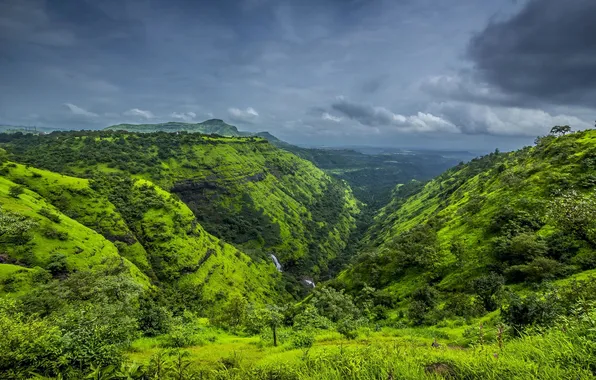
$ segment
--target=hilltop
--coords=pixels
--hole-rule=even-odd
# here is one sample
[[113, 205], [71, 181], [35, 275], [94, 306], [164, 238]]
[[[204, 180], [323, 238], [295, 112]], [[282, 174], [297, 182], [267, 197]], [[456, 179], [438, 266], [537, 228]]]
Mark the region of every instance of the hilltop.
[[214, 134], [231, 137], [245, 135], [238, 131], [237, 127], [230, 125], [219, 119], [212, 119], [199, 123], [170, 122], [153, 124], [120, 124], [107, 127], [104, 129], [116, 131], [120, 130], [125, 131], [143, 133], [148, 133], [161, 131], [168, 132], [189, 132], [205, 134]]

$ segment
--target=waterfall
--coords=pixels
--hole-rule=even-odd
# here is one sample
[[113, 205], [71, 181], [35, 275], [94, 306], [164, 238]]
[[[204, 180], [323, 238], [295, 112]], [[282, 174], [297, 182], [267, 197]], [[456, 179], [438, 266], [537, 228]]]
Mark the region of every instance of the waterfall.
[[279, 272], [282, 272], [282, 267], [277, 258], [275, 255], [272, 254], [270, 255], [276, 267]]
[[313, 288], [317, 287], [316, 286], [314, 282], [314, 281], [307, 279], [305, 279], [304, 282], [307, 286], [309, 286]]

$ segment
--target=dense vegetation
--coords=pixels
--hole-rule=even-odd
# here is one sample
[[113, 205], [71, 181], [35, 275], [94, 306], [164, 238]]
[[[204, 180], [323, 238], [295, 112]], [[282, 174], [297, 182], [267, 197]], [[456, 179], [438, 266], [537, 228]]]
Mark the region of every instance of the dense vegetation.
[[398, 319], [418, 324], [434, 324], [450, 316], [472, 317], [503, 308], [503, 314], [514, 325], [520, 322], [528, 324], [544, 316], [515, 316], [516, 303], [523, 301], [509, 291], [538, 290], [555, 280], [585, 275], [596, 268], [596, 219], [596, 202], [594, 192], [596, 188], [596, 131], [586, 131], [559, 137], [549, 136], [538, 139], [536, 146], [505, 154], [496, 152], [453, 168], [423, 186], [415, 182], [396, 188], [393, 201], [381, 211], [367, 234], [364, 244], [368, 248], [340, 278], [337, 284], [356, 294], [366, 286], [380, 290], [400, 311]]
[[335, 177], [346, 181], [352, 188], [356, 197], [367, 206], [366, 211], [372, 214], [389, 202], [392, 189], [398, 184], [402, 184], [414, 179], [422, 181], [428, 180], [438, 175], [459, 162], [471, 159], [475, 156], [468, 152], [401, 151], [393, 151], [389, 149], [365, 153], [354, 149], [314, 148], [305, 148], [286, 143], [267, 132], [254, 133], [243, 131], [218, 119], [213, 119], [200, 123], [189, 123], [173, 122], [157, 124], [121, 124], [108, 127], [107, 130], [123, 130], [133, 132], [197, 132], [205, 134], [215, 134], [223, 136], [233, 136], [260, 137], [265, 139], [275, 146], [288, 151], [315, 164], [318, 168]]
[[[58, 379], [325, 379], [511, 378], [580, 379], [596, 376], [595, 314], [596, 294], [596, 130], [539, 138], [535, 146], [509, 153], [496, 152], [450, 169], [430, 182], [405, 181], [394, 189], [391, 200], [378, 214], [360, 242], [354, 241], [358, 206], [349, 187], [303, 160], [256, 136], [231, 138], [184, 133], [84, 132], [0, 136], [0, 210], [0, 323], [1, 377], [9, 379], [45, 378]], [[278, 273], [268, 254], [279, 256], [285, 272]], [[319, 284], [344, 263], [349, 263], [337, 278]], [[362, 247], [358, 253], [346, 245]], [[318, 284], [309, 291], [311, 278]]]
[[256, 137], [242, 138], [230, 138], [187, 133], [171, 134], [161, 132], [142, 134], [108, 131], [56, 132], [43, 136], [3, 135], [0, 140], [15, 160], [56, 172], [87, 178], [105, 177], [105, 173], [132, 176], [150, 181], [180, 198], [193, 212], [199, 223], [210, 233], [235, 245], [257, 260], [270, 260], [270, 254], [276, 255], [287, 272], [299, 277], [308, 276], [317, 280], [329, 274], [329, 262], [341, 254], [355, 225], [354, 217], [358, 214], [358, 207], [349, 189], [343, 183], [328, 176], [308, 162], [272, 146], [264, 139]]

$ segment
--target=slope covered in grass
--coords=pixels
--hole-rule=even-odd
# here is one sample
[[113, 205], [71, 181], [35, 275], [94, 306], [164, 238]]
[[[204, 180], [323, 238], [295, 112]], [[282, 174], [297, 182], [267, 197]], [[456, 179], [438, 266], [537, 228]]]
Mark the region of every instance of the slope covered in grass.
[[340, 284], [355, 292], [367, 285], [382, 290], [397, 305], [408, 310], [411, 320], [431, 323], [440, 311], [462, 313], [465, 308], [491, 311], [499, 306], [499, 284], [503, 282], [512, 290], [533, 289], [545, 282], [565, 278], [596, 268], [596, 197], [596, 131], [590, 130], [559, 137], [549, 136], [539, 139], [536, 146], [509, 153], [496, 152], [451, 169], [425, 185], [412, 183], [396, 188], [392, 202], [379, 213], [367, 234], [364, 246], [368, 248], [339, 279]]
[[[171, 301], [207, 315], [235, 296], [244, 295], [249, 301], [260, 304], [285, 297], [283, 291], [278, 289], [280, 277], [271, 261], [255, 261], [248, 256], [206, 232], [200, 225], [189, 208], [177, 198], [148, 181], [113, 175], [100, 176], [91, 181], [9, 162], [5, 162], [0, 169], [0, 200], [2, 212], [14, 218], [4, 222], [19, 221], [29, 225], [17, 235], [6, 234], [2, 244], [4, 284], [9, 283], [11, 288], [21, 291], [27, 287], [16, 287], [10, 278], [22, 277], [23, 273], [35, 273], [37, 267], [47, 270], [55, 277], [67, 277], [69, 273], [84, 270], [100, 270], [102, 266], [113, 265], [126, 266], [133, 280], [145, 288], [159, 288], [173, 296]], [[10, 194], [13, 188], [21, 188], [22, 194]], [[10, 228], [5, 222], [3, 228]]]
[[2, 143], [15, 160], [61, 173], [91, 178], [108, 173], [116, 173], [150, 181], [178, 197], [190, 208], [201, 225], [210, 233], [241, 248], [255, 259], [270, 260], [270, 254], [277, 255], [285, 270], [297, 276], [325, 276], [329, 271], [329, 263], [343, 251], [355, 224], [354, 217], [358, 212], [358, 206], [348, 187], [327, 175], [310, 163], [275, 147], [262, 138], [231, 138], [182, 133], [178, 134], [158, 133], [140, 134], [107, 131], [88, 132], [63, 132], [34, 137], [15, 135], [2, 135]]

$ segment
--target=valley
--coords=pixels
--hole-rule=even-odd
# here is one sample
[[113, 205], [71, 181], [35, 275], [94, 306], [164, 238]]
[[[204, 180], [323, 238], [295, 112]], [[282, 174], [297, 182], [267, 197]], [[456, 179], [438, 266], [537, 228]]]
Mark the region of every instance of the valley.
[[218, 119], [196, 124], [118, 125], [99, 131], [56, 131], [46, 134], [0, 133], [0, 325], [7, 334], [0, 347], [6, 354], [0, 361], [0, 373], [6, 379], [49, 378], [272, 379], [511, 378], [588, 378], [593, 375], [596, 254], [596, 176], [596, 132], [592, 130], [543, 136], [533, 146], [506, 153], [497, 151], [474, 159], [469, 152], [400, 151], [360, 152], [352, 149], [306, 148], [290, 145], [266, 133], [248, 134]]

